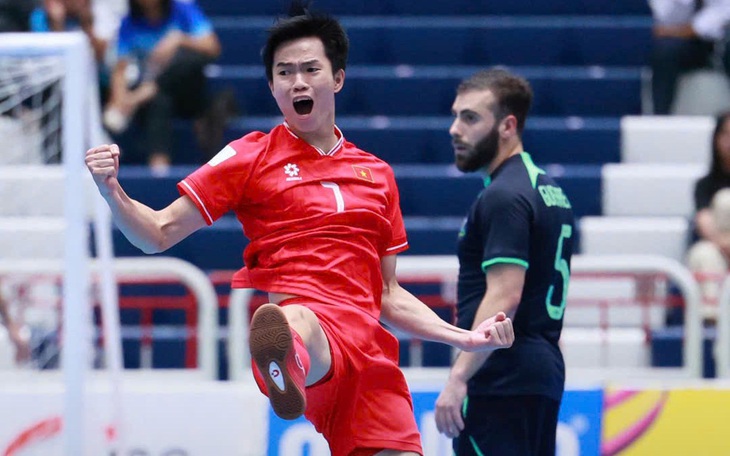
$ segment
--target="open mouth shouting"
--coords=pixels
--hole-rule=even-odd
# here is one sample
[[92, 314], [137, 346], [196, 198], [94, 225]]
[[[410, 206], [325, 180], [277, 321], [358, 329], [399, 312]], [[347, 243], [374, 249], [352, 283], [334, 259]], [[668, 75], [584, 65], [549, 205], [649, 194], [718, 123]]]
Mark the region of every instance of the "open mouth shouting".
[[293, 104], [295, 110], [297, 114], [302, 115], [306, 115], [311, 113], [313, 108], [313, 100], [309, 97], [300, 97], [294, 99]]

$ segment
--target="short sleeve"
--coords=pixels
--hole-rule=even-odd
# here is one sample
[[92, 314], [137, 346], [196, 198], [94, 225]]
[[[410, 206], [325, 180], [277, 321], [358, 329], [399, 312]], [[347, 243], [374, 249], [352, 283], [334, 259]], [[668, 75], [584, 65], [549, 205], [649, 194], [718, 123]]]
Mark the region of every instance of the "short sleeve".
[[185, 22], [183, 31], [191, 36], [198, 37], [204, 36], [210, 34], [213, 30], [212, 24], [210, 22], [199, 7], [194, 3], [179, 3], [183, 17]]
[[395, 178], [392, 169], [388, 166], [387, 181], [389, 196], [389, 205], [387, 209], [387, 217], [392, 228], [391, 233], [391, 239], [382, 255], [390, 255], [399, 253], [409, 249], [406, 232], [400, 206], [399, 192]]
[[226, 213], [246, 203], [246, 198], [248, 183], [258, 156], [261, 149], [255, 141], [256, 134], [250, 134], [229, 144], [208, 162], [177, 184], [178, 191], [182, 195], [187, 195], [195, 204], [209, 226]]
[[29, 21], [30, 30], [34, 32], [50, 32], [50, 27], [47, 15], [43, 8], [35, 8], [31, 13]]
[[522, 265], [527, 268], [529, 264], [530, 229], [532, 217], [532, 209], [526, 198], [518, 193], [500, 189], [490, 192], [485, 192], [480, 199], [480, 207], [481, 225], [484, 231], [483, 236], [483, 248], [482, 267], [484, 271], [493, 264], [506, 263]]
[[119, 31], [117, 42], [117, 58], [125, 58], [131, 53], [132, 49], [132, 40], [133, 32], [131, 22], [129, 17], [125, 17], [122, 21], [120, 26]]

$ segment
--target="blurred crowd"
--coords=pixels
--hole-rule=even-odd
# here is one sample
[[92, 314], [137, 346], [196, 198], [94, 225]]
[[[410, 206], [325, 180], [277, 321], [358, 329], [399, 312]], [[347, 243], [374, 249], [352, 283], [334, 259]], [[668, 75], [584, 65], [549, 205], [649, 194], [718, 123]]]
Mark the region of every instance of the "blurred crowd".
[[175, 160], [173, 141], [174, 119], [189, 119], [197, 140], [201, 163], [214, 154], [223, 146], [225, 124], [238, 110], [231, 90], [209, 93], [204, 67], [217, 59], [221, 51], [221, 45], [209, 19], [194, 2], [169, 0], [0, 0], [0, 32], [43, 32], [82, 31], [88, 38], [98, 66], [97, 78], [104, 126], [114, 140], [122, 143], [126, 130], [135, 129], [134, 139], [138, 147], [122, 148], [130, 152], [122, 156], [123, 162], [150, 165], [155, 172], [163, 174]]
[[[221, 45], [213, 25], [202, 9], [191, 0], [0, 0], [0, 32], [51, 32], [80, 30], [87, 36], [96, 60], [100, 105], [104, 127], [111, 137], [122, 146], [122, 161], [133, 164], [148, 164], [155, 173], [162, 174], [177, 160], [173, 144], [175, 120], [185, 118], [196, 139], [201, 163], [213, 156], [225, 143], [224, 133], [227, 122], [239, 112], [231, 90], [211, 93], [204, 69], [220, 57]], [[644, 110], [646, 114], [667, 115], [683, 113], [677, 105], [683, 82], [699, 74], [711, 74], [722, 79], [729, 97], [730, 51], [728, 27], [730, 23], [730, 0], [647, 0], [652, 12], [652, 46], [647, 65], [651, 69], [650, 106]], [[716, 127], [711, 138], [712, 158], [707, 174], [696, 183], [694, 229], [687, 253], [687, 266], [704, 281], [702, 290], [706, 301], [717, 301], [720, 286], [718, 278], [724, 276], [730, 265], [730, 111], [717, 113], [713, 106], [704, 106], [705, 114], [716, 115]], [[22, 335], [0, 302], [0, 319], [6, 322], [21, 358], [27, 357]], [[721, 105], [725, 100], [701, 86], [701, 91], [690, 96], [699, 99], [704, 93]], [[124, 138], [132, 138], [138, 147], [124, 147]]]
[[[679, 104], [681, 82], [703, 74], [705, 78], [694, 88], [687, 84], [684, 89], [690, 91], [688, 98], [701, 101], [692, 114], [716, 115], [714, 134], [708, 140], [711, 144], [712, 156], [707, 173], [696, 183], [694, 193], [695, 208], [694, 227], [687, 254], [687, 265], [700, 280], [703, 298], [706, 303], [717, 303], [722, 279], [730, 264], [730, 112], [729, 97], [730, 53], [728, 26], [730, 22], [730, 0], [648, 0], [653, 16], [653, 41], [651, 62], [652, 76], [652, 113], [656, 115], [687, 114]], [[706, 75], [713, 75], [719, 86], [713, 86]]]
[[730, 0], [649, 0], [653, 18], [653, 41], [651, 61], [652, 77], [652, 97], [653, 113], [659, 115], [671, 114], [677, 110], [676, 101], [680, 79], [699, 71], [712, 72], [726, 77], [730, 69], [730, 49], [727, 45], [727, 27], [730, 22]]

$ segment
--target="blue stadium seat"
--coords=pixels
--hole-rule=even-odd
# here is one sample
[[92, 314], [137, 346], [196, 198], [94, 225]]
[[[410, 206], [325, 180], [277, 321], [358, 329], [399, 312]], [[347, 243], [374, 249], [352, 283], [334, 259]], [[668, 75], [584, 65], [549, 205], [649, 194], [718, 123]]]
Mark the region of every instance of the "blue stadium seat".
[[[648, 4], [644, 1], [630, 0], [524, 0], [509, 2], [477, 1], [471, 0], [452, 0], [447, 2], [439, 0], [424, 1], [420, 0], [318, 0], [313, 4], [314, 10], [325, 12], [335, 15], [397, 15], [401, 16], [424, 15], [596, 15], [649, 15]], [[286, 12], [289, 0], [277, 0], [234, 2], [226, 0], [197, 0], [207, 15], [264, 15], [273, 18]]]
[[[448, 129], [452, 119], [448, 117], [392, 117], [374, 116], [370, 117], [338, 116], [337, 123], [343, 131], [346, 138], [365, 150], [374, 154], [391, 164], [449, 164], [454, 160]], [[524, 135], [525, 148], [534, 154], [537, 160], [544, 163], [580, 164], [600, 164], [620, 161], [620, 123], [618, 118], [530, 117]], [[175, 125], [175, 161], [181, 164], [191, 164], [202, 163], [202, 157], [196, 146], [191, 124], [186, 121], [178, 121]], [[226, 136], [226, 141], [232, 141], [254, 130], [267, 131], [282, 121], [279, 117], [243, 117], [229, 125]]]
[[[651, 18], [646, 0], [525, 0], [502, 2], [463, 0], [315, 0], [314, 9], [340, 16], [352, 40], [346, 87], [338, 97], [338, 123], [348, 139], [394, 165], [411, 248], [404, 255], [453, 254], [464, 214], [483, 185], [478, 174], [462, 175], [453, 168], [448, 126], [456, 83], [479, 68], [507, 64], [530, 80], [537, 95], [524, 136], [525, 147], [561, 184], [572, 203], [577, 217], [601, 214], [601, 164], [620, 161], [620, 116], [640, 113], [641, 67], [648, 64], [651, 44]], [[253, 130], [268, 130], [281, 119], [267, 86], [260, 56], [266, 30], [286, 9], [290, 0], [251, 1], [196, 0], [212, 20], [222, 42], [223, 56], [208, 70], [213, 90], [232, 86], [245, 113], [228, 127], [226, 136], [229, 141]], [[207, 270], [240, 268], [246, 241], [237, 220], [227, 215], [211, 227], [202, 229], [163, 254], [182, 258]], [[177, 197], [176, 183], [195, 168], [175, 166], [168, 177], [154, 178], [146, 168], [124, 166], [119, 176], [129, 195], [159, 209]], [[153, 364], [157, 367], [182, 367], [184, 363], [184, 337], [172, 335], [155, 340]], [[175, 122], [175, 163], [201, 163], [189, 120]], [[425, 365], [448, 366], [451, 352], [444, 345], [423, 344]], [[139, 367], [139, 336], [124, 337], [125, 366]], [[117, 230], [114, 234], [115, 252], [118, 256], [141, 255]], [[670, 352], [676, 344], [660, 348], [661, 336], [654, 337], [652, 358], [655, 365], [667, 364], [658, 353]], [[180, 324], [178, 316], [169, 312], [155, 316], [155, 325]], [[125, 324], [138, 325], [139, 315], [127, 312], [122, 316]], [[141, 146], [134, 131], [129, 150]], [[221, 376], [225, 378], [226, 360], [221, 354]], [[404, 342], [402, 356], [408, 356]]]
[[[462, 220], [474, 198], [483, 186], [482, 178], [477, 174], [463, 175], [449, 165], [394, 166], [400, 191], [402, 211], [405, 217], [411, 246], [408, 254], [453, 254], [456, 238]], [[213, 225], [195, 233], [164, 254], [182, 258], [195, 264], [204, 269], [236, 269], [242, 265], [241, 251], [246, 244], [240, 225], [233, 217], [224, 217]], [[577, 216], [601, 214], [600, 187], [600, 166], [575, 166], [549, 165], [544, 168], [562, 185], [571, 201]], [[164, 207], [177, 197], [175, 184], [195, 168], [175, 166], [168, 177], [153, 177], [146, 167], [125, 167], [120, 171], [120, 180], [129, 195], [155, 208]], [[140, 251], [127, 242], [119, 232], [115, 232], [115, 253], [120, 256], [141, 255]]]
[[[651, 17], [581, 17], [563, 16], [541, 17], [506, 17], [472, 16], [468, 17], [406, 17], [345, 17], [343, 21], [351, 40], [350, 64], [484, 65], [644, 65], [648, 60], [651, 43]], [[218, 63], [228, 65], [261, 64], [260, 50], [265, 41], [265, 31], [272, 23], [272, 18], [248, 17], [218, 17], [213, 20], [214, 27], [220, 38], [223, 51]]]
[[[456, 87], [461, 80], [471, 75], [482, 67], [387, 67], [353, 67], [348, 72], [344, 88], [338, 95], [338, 112], [342, 115], [407, 115], [411, 116], [444, 115], [450, 112]], [[608, 68], [556, 68], [514, 67], [514, 71], [530, 80], [535, 93], [532, 115], [541, 116], [620, 116], [626, 114], [639, 114], [641, 110], [641, 73], [639, 69]], [[218, 90], [229, 87], [233, 89], [243, 109], [253, 115], [278, 115], [279, 111], [272, 97], [263, 73], [263, 67], [253, 66], [230, 66], [215, 68], [209, 71], [212, 90]]]
[[[479, 173], [463, 174], [451, 166], [426, 165], [402, 166], [393, 166], [400, 191], [402, 213], [407, 216], [443, 216], [464, 217], [475, 197], [483, 187], [483, 179]], [[544, 168], [563, 188], [570, 200], [577, 217], [601, 214], [601, 165], [576, 165], [572, 166], [556, 165], [549, 165]]]
[[[205, 270], [227, 270], [238, 269], [243, 265], [242, 252], [247, 243], [238, 222], [234, 218], [226, 217], [216, 222], [213, 226], [202, 229], [161, 255], [179, 258], [188, 261]], [[464, 217], [404, 217], [410, 248], [404, 255], [451, 255], [455, 253], [457, 235]], [[113, 234], [115, 254], [121, 257], [143, 255], [141, 251], [130, 244], [119, 231], [115, 230]]]
[[[629, 0], [525, 0], [518, 2], [492, 2], [417, 0], [318, 0], [315, 7], [341, 16], [353, 43], [345, 88], [338, 98], [338, 123], [348, 139], [394, 165], [411, 244], [410, 254], [451, 254], [463, 216], [483, 184], [477, 174], [464, 176], [454, 170], [448, 128], [455, 88], [459, 81], [478, 69], [495, 64], [509, 65], [532, 82], [536, 96], [524, 138], [525, 148], [554, 175], [569, 196], [577, 216], [601, 214], [601, 164], [619, 161], [619, 116], [640, 113], [641, 68], [648, 60], [651, 37], [651, 20], [646, 3]], [[260, 52], [268, 28], [287, 2], [229, 2], [222, 0], [201, 0], [202, 7], [213, 19], [225, 50], [218, 64], [208, 67], [213, 90], [232, 86], [244, 111], [242, 117], [227, 129], [228, 141], [253, 130], [267, 130], [280, 120], [261, 67]], [[168, 252], [209, 269], [235, 269], [242, 264], [240, 253], [246, 242], [236, 221], [228, 217], [196, 233]], [[123, 167], [120, 178], [131, 196], [159, 209], [178, 196], [174, 184], [194, 168], [176, 166], [169, 177], [153, 178], [145, 168]], [[202, 158], [195, 149], [189, 122], [176, 122], [176, 160], [181, 163], [201, 163]], [[119, 255], [140, 254], [117, 233], [115, 237]]]
[[[242, 252], [247, 243], [239, 223], [233, 217], [223, 217], [212, 226], [200, 230], [167, 251], [158, 255], [175, 257], [188, 261], [205, 270], [235, 270], [243, 266]], [[453, 254], [456, 243], [456, 238], [462, 218], [453, 217], [406, 217], [406, 224], [410, 247], [408, 254], [417, 255], [446, 255]], [[119, 230], [115, 230], [113, 235], [115, 255], [122, 257], [144, 255], [141, 251], [129, 243]]]
[[[399, 187], [403, 216], [421, 217], [438, 216], [452, 216], [461, 217], [466, 213], [473, 198], [481, 190], [483, 183], [479, 173], [463, 174], [450, 165], [395, 165], [393, 167]], [[544, 167], [548, 173], [556, 179], [565, 190], [578, 216], [601, 214], [601, 165], [572, 165], [550, 164]], [[146, 167], [130, 166], [121, 168], [119, 178], [129, 196], [157, 209], [165, 207], [178, 197], [175, 184], [196, 168], [187, 166], [173, 167], [169, 175], [164, 177], [154, 177]]]
[[158, 337], [153, 340], [152, 355], [152, 364], [155, 368], [166, 369], [180, 369], [185, 367], [186, 340], [182, 337], [174, 335], [167, 337]]
[[[681, 367], [683, 364], [683, 342], [684, 332], [682, 326], [672, 326], [670, 327], [653, 330], [650, 337], [651, 351], [651, 367]], [[704, 328], [703, 333], [703, 378], [714, 378], [716, 375], [716, 366], [714, 350], [714, 344], [717, 335], [715, 328]]]

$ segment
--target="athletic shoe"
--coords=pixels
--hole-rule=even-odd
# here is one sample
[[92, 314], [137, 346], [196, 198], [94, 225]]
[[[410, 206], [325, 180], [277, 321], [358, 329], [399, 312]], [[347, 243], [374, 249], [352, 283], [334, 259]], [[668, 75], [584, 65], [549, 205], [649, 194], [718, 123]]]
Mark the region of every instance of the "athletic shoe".
[[277, 304], [264, 304], [255, 312], [251, 322], [250, 331], [250, 348], [252, 359], [262, 375], [272, 407], [277, 416], [287, 420], [293, 420], [305, 413], [306, 405], [305, 381], [306, 377], [305, 367], [296, 351], [294, 337], [284, 314]]

